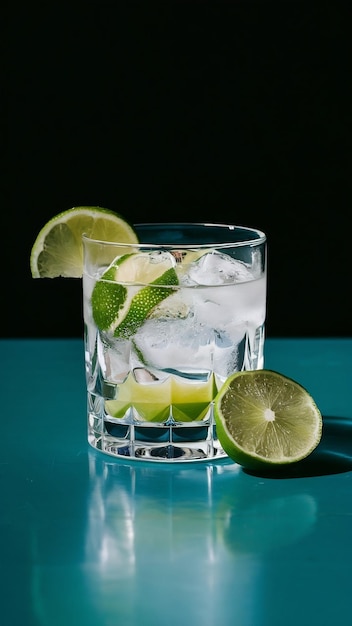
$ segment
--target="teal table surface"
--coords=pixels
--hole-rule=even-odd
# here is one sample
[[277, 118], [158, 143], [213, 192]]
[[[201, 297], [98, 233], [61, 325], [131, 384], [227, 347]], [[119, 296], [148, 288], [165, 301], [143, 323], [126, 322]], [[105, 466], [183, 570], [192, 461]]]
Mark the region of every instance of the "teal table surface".
[[62, 340], [1, 339], [1, 445], [0, 622], [1, 626], [135, 626], [182, 626], [186, 624], [209, 626], [352, 626], [352, 339], [325, 339], [267, 339], [264, 365], [294, 378], [310, 391], [324, 416], [323, 441], [309, 458], [277, 477], [248, 473], [228, 459], [201, 463], [164, 464], [142, 461], [114, 460], [89, 447], [86, 437], [86, 415], [83, 344], [80, 339]]

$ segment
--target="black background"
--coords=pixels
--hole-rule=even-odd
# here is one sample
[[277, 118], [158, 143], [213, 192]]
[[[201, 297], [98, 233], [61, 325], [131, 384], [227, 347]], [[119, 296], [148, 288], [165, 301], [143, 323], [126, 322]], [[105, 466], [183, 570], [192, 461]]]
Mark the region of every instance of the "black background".
[[5, 164], [3, 168], [2, 253], [3, 282], [1, 299], [2, 319], [1, 329], [3, 337], [45, 337], [82, 336], [80, 279], [32, 280], [29, 269], [29, 254], [36, 235], [47, 220], [60, 211], [79, 205], [99, 205], [118, 211], [130, 221], [228, 221], [263, 229], [268, 235], [268, 336], [350, 336], [350, 261], [351, 160], [351, 20], [349, 2], [202, 2], [125, 3], [89, 1], [82, 3], [12, 4], [8, 11], [5, 76]]

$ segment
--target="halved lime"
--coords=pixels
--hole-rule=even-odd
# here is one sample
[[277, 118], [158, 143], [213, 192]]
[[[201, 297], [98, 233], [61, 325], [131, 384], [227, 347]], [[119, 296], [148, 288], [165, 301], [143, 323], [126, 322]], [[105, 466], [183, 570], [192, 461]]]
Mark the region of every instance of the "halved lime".
[[138, 243], [138, 238], [131, 225], [126, 222], [120, 215], [112, 211], [100, 207], [80, 206], [61, 212], [46, 223], [37, 236], [32, 248], [30, 258], [30, 267], [33, 278], [82, 277], [83, 269], [83, 258], [82, 235], [85, 234], [89, 237], [99, 240], [106, 241], [129, 243]]
[[92, 293], [92, 308], [94, 320], [99, 329], [110, 331], [117, 337], [129, 338], [135, 333], [158, 304], [173, 293], [178, 280], [175, 268], [175, 260], [169, 252], [142, 252], [123, 255], [115, 260], [96, 283]]
[[294, 380], [271, 370], [239, 371], [227, 379], [214, 400], [214, 411], [218, 438], [225, 452], [237, 463], [249, 469], [268, 468], [297, 462], [308, 456], [319, 444], [322, 434], [322, 416], [315, 402], [307, 390]]

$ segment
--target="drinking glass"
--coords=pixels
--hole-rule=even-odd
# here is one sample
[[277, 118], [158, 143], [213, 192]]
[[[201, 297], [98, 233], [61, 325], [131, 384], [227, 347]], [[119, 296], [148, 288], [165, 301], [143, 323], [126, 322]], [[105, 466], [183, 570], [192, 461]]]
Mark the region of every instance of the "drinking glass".
[[88, 442], [95, 448], [109, 455], [133, 459], [175, 463], [218, 459], [226, 456], [217, 438], [213, 407], [215, 397], [225, 380], [236, 371], [263, 368], [266, 307], [266, 235], [259, 230], [238, 225], [194, 223], [147, 223], [133, 225], [140, 243], [132, 244], [99, 241], [83, 236], [84, 261], [83, 298], [88, 425]]

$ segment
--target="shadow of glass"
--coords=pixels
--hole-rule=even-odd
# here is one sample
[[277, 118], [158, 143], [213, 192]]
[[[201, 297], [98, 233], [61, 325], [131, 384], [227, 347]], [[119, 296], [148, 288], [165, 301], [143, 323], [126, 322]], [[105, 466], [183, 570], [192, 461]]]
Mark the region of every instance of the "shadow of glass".
[[284, 466], [262, 471], [245, 470], [245, 472], [252, 475], [275, 479], [286, 478], [294, 478], [319, 476], [337, 474], [352, 471], [352, 419], [344, 417], [323, 416], [323, 432], [321, 440], [318, 446], [309, 457], [291, 465]]

